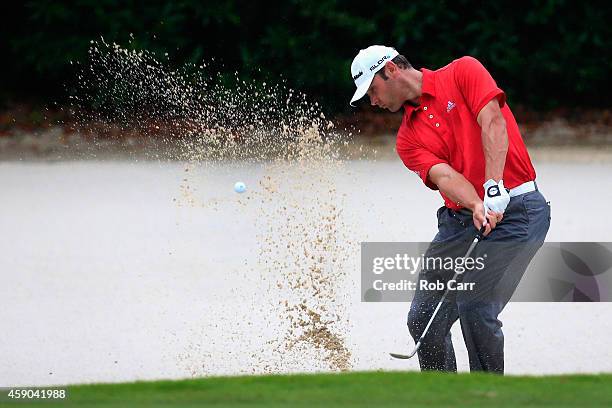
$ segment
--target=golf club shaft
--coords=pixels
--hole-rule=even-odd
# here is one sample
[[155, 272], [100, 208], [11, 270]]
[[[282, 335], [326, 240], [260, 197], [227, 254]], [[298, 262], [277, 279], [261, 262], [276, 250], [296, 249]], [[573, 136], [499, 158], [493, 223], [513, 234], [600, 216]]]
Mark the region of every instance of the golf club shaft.
[[[437, 305], [424, 330], [411, 353], [407, 355], [392, 354], [393, 357], [405, 359], [413, 357], [416, 354], [422, 343], [422, 341], [426, 335], [437, 314], [441, 307], [449, 292], [448, 286], [443, 295]], [[484, 230], [484, 225], [470, 245], [467, 252], [464, 257], [464, 259], [469, 257], [474, 249], [476, 245], [482, 238], [482, 234]], [[452, 279], [452, 280], [456, 279], [459, 274], [456, 271]]]

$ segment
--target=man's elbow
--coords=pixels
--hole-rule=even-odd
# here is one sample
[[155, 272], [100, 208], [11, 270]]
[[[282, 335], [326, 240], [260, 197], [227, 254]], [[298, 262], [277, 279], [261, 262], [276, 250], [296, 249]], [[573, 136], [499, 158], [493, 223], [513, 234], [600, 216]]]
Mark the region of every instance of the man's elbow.
[[480, 126], [485, 133], [500, 131], [506, 131], [506, 122], [501, 109], [497, 100], [493, 99], [481, 110], [477, 117], [477, 121]]
[[455, 172], [447, 163], [440, 163], [431, 167], [429, 171], [428, 176], [429, 180], [434, 184], [439, 187], [452, 178]]
[[505, 119], [500, 111], [499, 111], [488, 116], [484, 118], [482, 126], [483, 129], [491, 133], [496, 134], [502, 133], [506, 131], [506, 123]]

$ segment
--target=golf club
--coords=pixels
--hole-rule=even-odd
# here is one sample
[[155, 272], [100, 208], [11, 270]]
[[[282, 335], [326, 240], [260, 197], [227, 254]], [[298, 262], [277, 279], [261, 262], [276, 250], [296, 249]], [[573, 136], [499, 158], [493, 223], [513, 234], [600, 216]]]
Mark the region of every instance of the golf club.
[[[447, 288], [437, 305], [429, 321], [411, 353], [407, 354], [390, 353], [391, 357], [398, 359], [409, 359], [413, 357], [417, 352], [421, 345], [423, 340], [427, 333], [429, 328], [434, 320], [449, 292], [449, 288]], [[474, 249], [476, 245], [483, 237], [483, 233], [485, 229], [486, 223], [480, 230], [474, 238], [470, 245], [466, 254], [463, 258], [468, 258]], [[456, 271], [452, 279], [452, 280], [456, 279], [459, 274]]]

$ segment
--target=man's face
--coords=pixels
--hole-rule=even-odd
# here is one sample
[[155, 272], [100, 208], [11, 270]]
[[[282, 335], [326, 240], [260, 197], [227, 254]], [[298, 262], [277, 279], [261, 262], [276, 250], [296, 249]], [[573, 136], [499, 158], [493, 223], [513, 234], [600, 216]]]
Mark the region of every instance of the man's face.
[[394, 76], [388, 76], [388, 80], [384, 80], [377, 72], [368, 90], [367, 94], [370, 99], [371, 105], [386, 109], [392, 112], [397, 112], [403, 105], [404, 101], [399, 92], [399, 88], [396, 83]]

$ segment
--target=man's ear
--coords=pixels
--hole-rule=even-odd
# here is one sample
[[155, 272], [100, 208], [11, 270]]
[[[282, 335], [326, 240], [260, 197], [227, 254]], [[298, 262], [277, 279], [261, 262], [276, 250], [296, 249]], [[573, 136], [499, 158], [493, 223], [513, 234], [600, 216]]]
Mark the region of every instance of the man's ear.
[[385, 73], [388, 77], [394, 77], [398, 70], [398, 68], [396, 64], [391, 61], [388, 61], [385, 65], [384, 67]]

